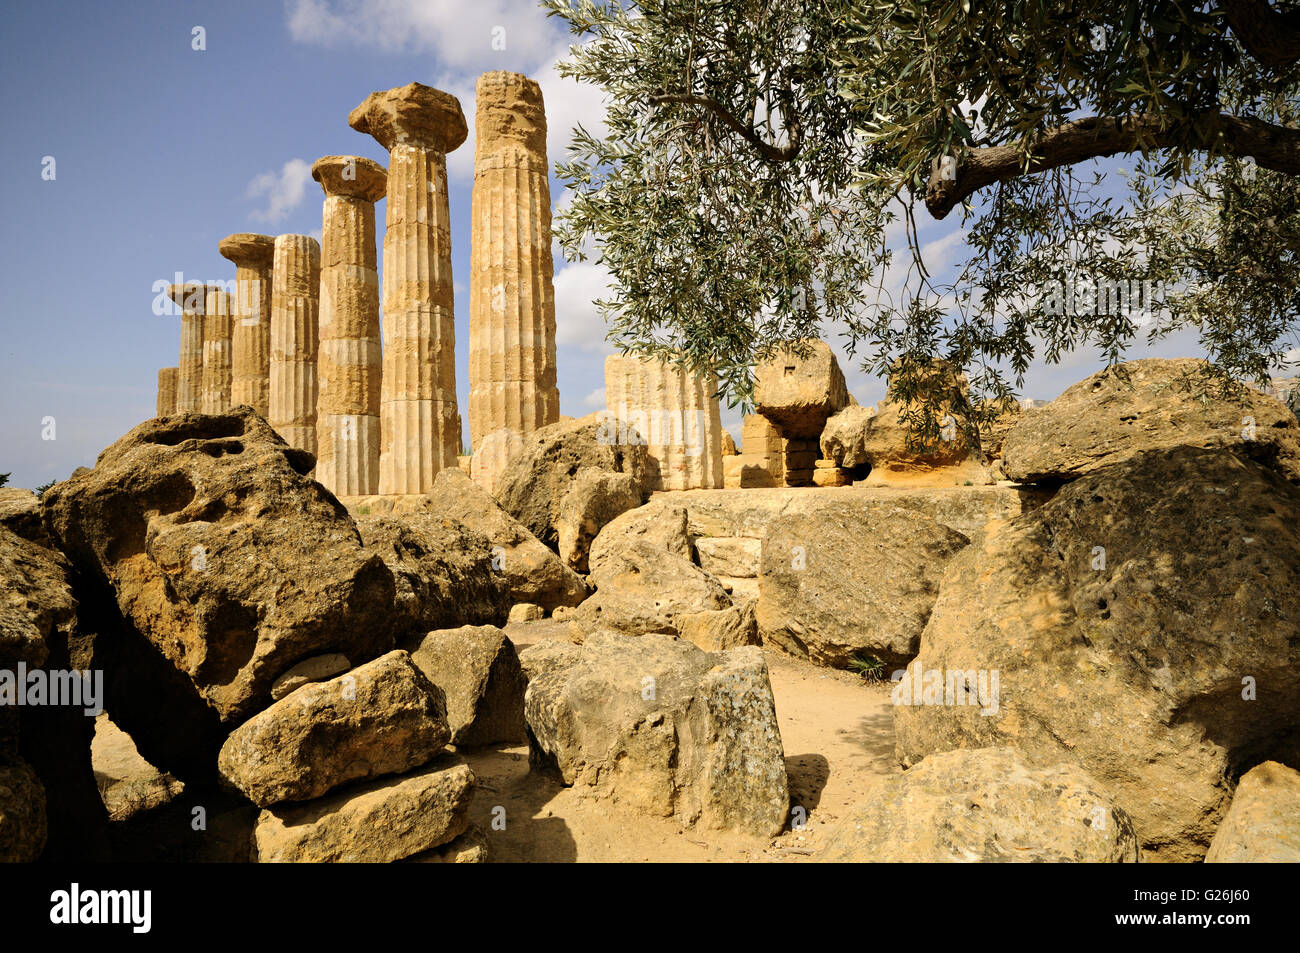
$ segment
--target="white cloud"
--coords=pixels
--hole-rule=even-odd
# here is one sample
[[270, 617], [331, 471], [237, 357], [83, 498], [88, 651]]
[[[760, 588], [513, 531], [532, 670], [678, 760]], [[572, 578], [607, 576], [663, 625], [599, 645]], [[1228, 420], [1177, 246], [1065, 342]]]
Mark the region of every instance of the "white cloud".
[[534, 67], [551, 52], [558, 25], [552, 25], [535, 3], [510, 0], [306, 0], [290, 0], [286, 5], [286, 26], [293, 41], [322, 47], [359, 46], [390, 54], [433, 53], [442, 68], [476, 70]]
[[302, 202], [311, 179], [311, 165], [303, 159], [295, 158], [285, 162], [279, 172], [266, 172], [258, 175], [249, 183], [245, 197], [250, 199], [265, 197], [268, 203], [264, 210], [255, 210], [250, 213], [251, 220], [277, 224]]
[[583, 406], [594, 409], [601, 409], [605, 407], [606, 399], [606, 389], [601, 387], [586, 395], [582, 400]]
[[605, 342], [606, 327], [595, 304], [596, 299], [610, 297], [610, 277], [605, 267], [589, 262], [575, 262], [566, 266], [555, 275], [554, 281], [558, 345], [572, 347], [581, 351], [613, 353], [613, 349]]

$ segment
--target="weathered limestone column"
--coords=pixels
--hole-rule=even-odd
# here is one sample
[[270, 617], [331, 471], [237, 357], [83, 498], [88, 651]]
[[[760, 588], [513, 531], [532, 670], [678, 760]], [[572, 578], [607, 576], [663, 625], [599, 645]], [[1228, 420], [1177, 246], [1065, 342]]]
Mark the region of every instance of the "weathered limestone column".
[[238, 233], [225, 237], [218, 245], [219, 254], [236, 264], [236, 288], [233, 303], [232, 364], [231, 406], [245, 404], [265, 418], [269, 411], [270, 321], [274, 237], [249, 233]]
[[511, 439], [505, 435], [485, 444], [485, 438], [503, 428], [521, 436], [559, 419], [559, 395], [556, 377], [556, 334], [545, 110], [539, 84], [520, 74], [495, 70], [479, 77], [476, 94], [476, 144], [471, 243], [469, 384], [469, 421], [474, 450], [474, 477], [485, 485], [491, 484], [504, 461], [497, 459]]
[[204, 307], [204, 286], [196, 284], [173, 285], [168, 288], [168, 295], [181, 309], [181, 328], [175, 413], [197, 413], [202, 411], [203, 339]]
[[167, 367], [159, 370], [157, 379], [158, 383], [156, 403], [156, 416], [161, 417], [176, 413], [178, 367]]
[[276, 237], [274, 245], [271, 317], [270, 398], [268, 422], [289, 445], [315, 453], [316, 448], [318, 318], [320, 271], [320, 249], [316, 240], [306, 235], [287, 234]]
[[350, 127], [374, 137], [389, 153], [383, 282], [384, 340], [381, 422], [380, 494], [418, 494], [428, 492], [439, 469], [457, 466], [462, 435], [456, 397], [454, 311], [446, 163], [446, 154], [461, 145], [467, 136], [466, 123], [457, 98], [422, 84], [413, 84], [369, 95], [349, 116]]
[[202, 412], [206, 414], [222, 413], [230, 409], [232, 377], [231, 344], [233, 319], [231, 301], [232, 295], [215, 285], [209, 285], [205, 287], [203, 334]]
[[324, 192], [320, 285], [316, 479], [338, 496], [373, 495], [379, 493], [381, 353], [379, 299], [374, 203], [386, 193], [387, 175], [383, 167], [370, 159], [354, 156], [326, 156], [313, 163], [312, 174]]
[[646, 444], [650, 465], [646, 476], [649, 489], [675, 490], [723, 487], [722, 429], [714, 375], [695, 374], [659, 360], [611, 355], [605, 361], [606, 409], [620, 421], [636, 431]]

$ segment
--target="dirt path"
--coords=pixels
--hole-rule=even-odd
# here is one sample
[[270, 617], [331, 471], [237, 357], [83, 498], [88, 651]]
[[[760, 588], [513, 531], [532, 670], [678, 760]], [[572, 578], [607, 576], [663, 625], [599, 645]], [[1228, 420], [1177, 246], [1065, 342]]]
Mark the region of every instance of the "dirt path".
[[[887, 685], [870, 685], [855, 676], [814, 666], [766, 649], [787, 765], [792, 803], [807, 810], [806, 828], [769, 839], [685, 829], [675, 821], [629, 812], [606, 800], [594, 800], [528, 769], [527, 746], [464, 753], [480, 783], [471, 811], [472, 820], [486, 833], [494, 861], [607, 862], [646, 861], [805, 861], [826, 842], [827, 834], [848, 812], [873, 780], [899, 771], [893, 760], [894, 740]], [[535, 623], [506, 629], [519, 648], [545, 638], [563, 637], [563, 627]], [[493, 829], [494, 808], [505, 808], [505, 830]]]

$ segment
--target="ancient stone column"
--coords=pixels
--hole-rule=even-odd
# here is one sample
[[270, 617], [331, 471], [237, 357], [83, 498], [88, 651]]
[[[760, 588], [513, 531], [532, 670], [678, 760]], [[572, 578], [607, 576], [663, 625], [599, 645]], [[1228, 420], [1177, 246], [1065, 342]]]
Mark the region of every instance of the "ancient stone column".
[[373, 495], [379, 493], [381, 353], [377, 259], [374, 203], [385, 194], [387, 175], [382, 166], [372, 160], [355, 156], [326, 156], [313, 163], [312, 174], [324, 192], [320, 285], [316, 479], [338, 496]]
[[493, 70], [478, 79], [470, 275], [469, 424], [474, 449], [476, 478], [487, 486], [500, 468], [499, 451], [510, 438], [500, 437], [488, 444], [493, 452], [482, 454], [486, 436], [505, 428], [521, 436], [559, 419], [559, 394], [556, 379], [556, 334], [551, 243], [551, 207], [546, 150], [546, 122], [542, 93], [537, 83], [518, 73]]
[[245, 404], [264, 417], [269, 413], [270, 311], [272, 292], [272, 262], [275, 241], [271, 236], [247, 233], [238, 233], [225, 237], [218, 245], [219, 254], [236, 264], [236, 288], [233, 301], [232, 364], [231, 406]]
[[271, 315], [270, 399], [268, 422], [289, 445], [315, 453], [316, 448], [318, 317], [320, 270], [320, 249], [316, 240], [306, 235], [287, 234], [276, 237], [274, 245]]
[[372, 136], [389, 152], [383, 282], [384, 341], [381, 419], [380, 493], [385, 494], [415, 494], [428, 492], [439, 469], [457, 466], [462, 436], [455, 387], [454, 313], [446, 163], [446, 154], [461, 145], [467, 136], [466, 123], [457, 98], [422, 84], [413, 84], [369, 95], [349, 116], [349, 126]]
[[646, 478], [649, 489], [674, 490], [723, 487], [722, 432], [716, 382], [712, 375], [696, 374], [659, 360], [610, 355], [605, 362], [606, 410], [628, 427], [629, 441], [639, 436], [646, 445], [649, 462]]
[[156, 416], [161, 417], [176, 413], [178, 367], [169, 367], [158, 370], [157, 383]]
[[233, 319], [231, 299], [232, 295], [216, 285], [205, 286], [203, 337], [202, 410], [204, 414], [221, 414], [230, 408], [232, 378], [231, 345]]
[[204, 286], [196, 284], [173, 285], [168, 288], [168, 295], [181, 309], [181, 330], [175, 413], [197, 413], [202, 411], [203, 339], [204, 307]]

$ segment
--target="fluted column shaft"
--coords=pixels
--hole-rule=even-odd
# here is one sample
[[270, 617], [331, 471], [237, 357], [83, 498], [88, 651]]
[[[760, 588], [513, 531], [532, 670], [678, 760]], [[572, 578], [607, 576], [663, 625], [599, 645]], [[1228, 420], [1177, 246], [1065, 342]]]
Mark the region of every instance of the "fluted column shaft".
[[232, 376], [231, 405], [247, 404], [265, 418], [269, 412], [270, 320], [274, 239], [270, 236], [238, 232], [219, 242], [219, 253], [236, 264], [236, 288], [232, 303], [234, 321], [232, 331]]
[[382, 372], [375, 218], [375, 201], [385, 194], [387, 176], [381, 165], [357, 156], [328, 156], [314, 163], [312, 173], [324, 190], [320, 295], [316, 480], [339, 496], [371, 495], [379, 492], [381, 437], [380, 407]]
[[476, 147], [470, 282], [469, 423], [475, 450], [487, 435], [504, 428], [523, 434], [559, 420], [559, 396], [556, 377], [556, 336], [545, 110], [539, 85], [521, 74], [498, 71], [484, 74], [477, 83]]
[[384, 343], [381, 418], [380, 492], [387, 495], [428, 493], [440, 468], [457, 466], [461, 437], [455, 382], [455, 339], [446, 155], [464, 142], [468, 130], [457, 98], [417, 82], [386, 91], [373, 93], [349, 114], [349, 126], [378, 140], [389, 152], [382, 286]]
[[157, 379], [156, 417], [166, 416], [176, 413], [178, 367], [159, 368]]
[[651, 489], [674, 490], [723, 487], [722, 430], [716, 382], [712, 375], [695, 374], [658, 360], [612, 355], [605, 359], [606, 410], [635, 431], [646, 445], [651, 464], [646, 478]]
[[231, 408], [232, 363], [231, 342], [233, 327], [231, 294], [213, 286], [207, 286], [205, 297], [205, 310], [203, 329], [202, 412], [208, 414], [223, 413]]
[[204, 318], [205, 303], [203, 286], [198, 285], [172, 285], [169, 289], [169, 296], [181, 309], [181, 326], [175, 413], [197, 413], [202, 411]]
[[320, 269], [320, 247], [310, 236], [289, 234], [275, 238], [272, 282], [269, 423], [289, 445], [316, 453], [318, 318]]

